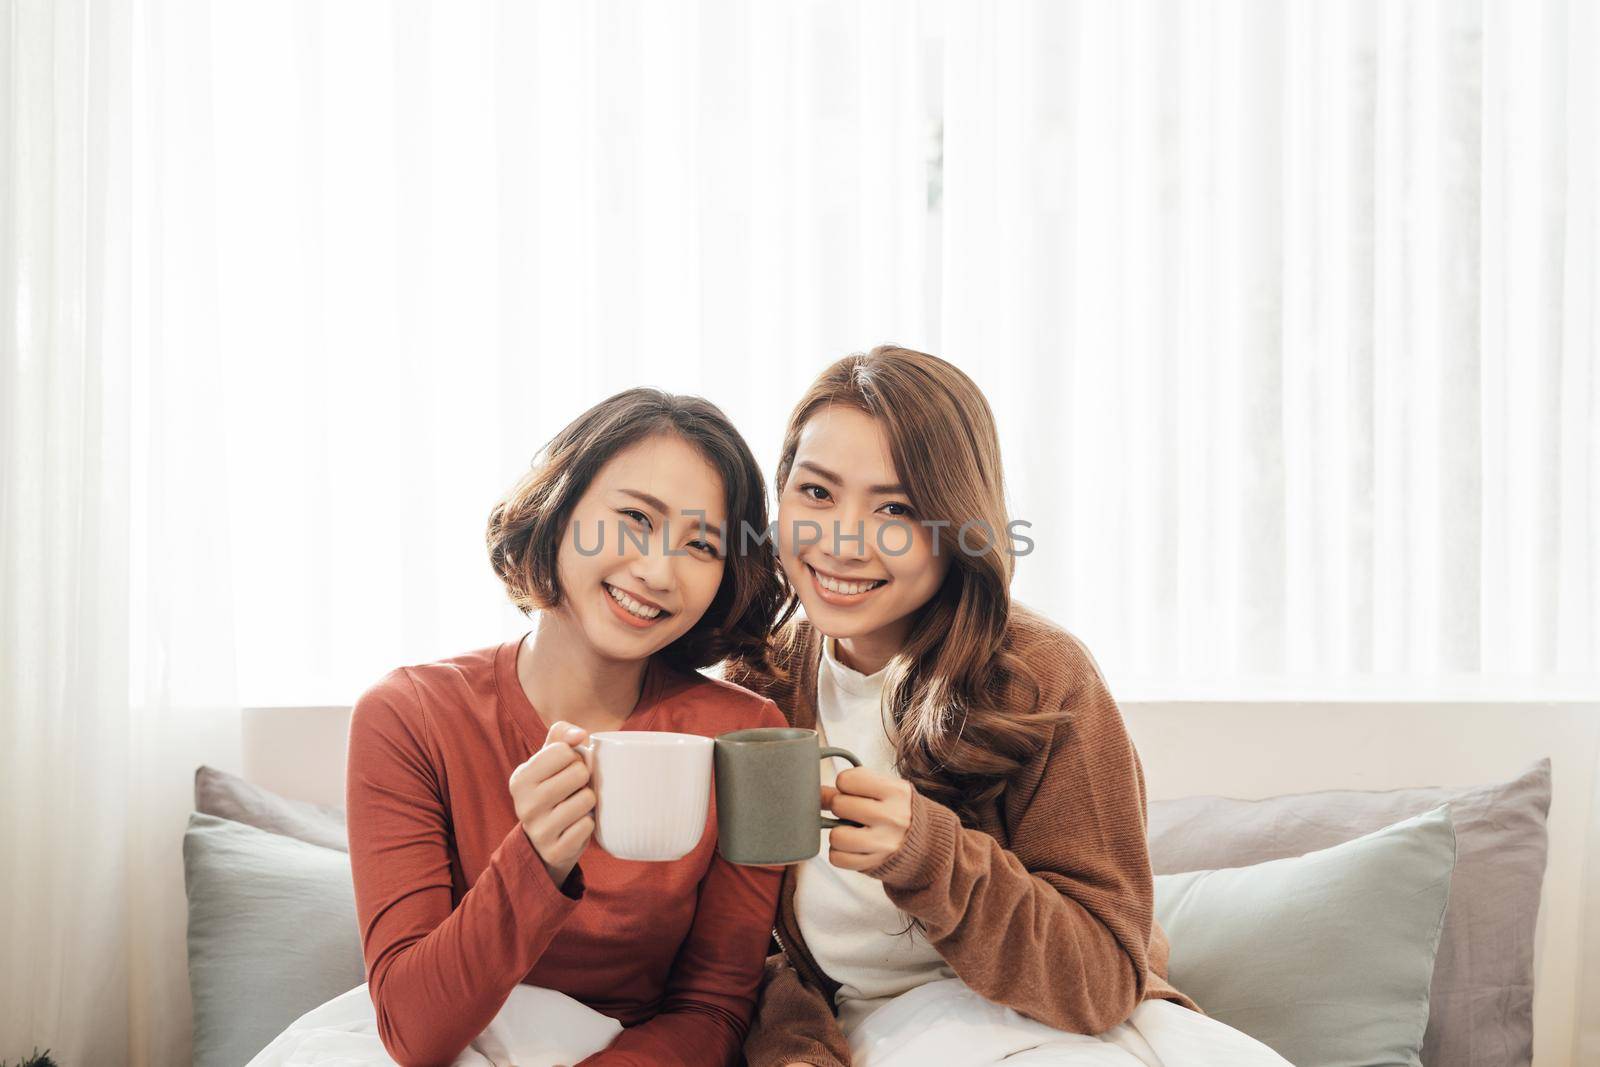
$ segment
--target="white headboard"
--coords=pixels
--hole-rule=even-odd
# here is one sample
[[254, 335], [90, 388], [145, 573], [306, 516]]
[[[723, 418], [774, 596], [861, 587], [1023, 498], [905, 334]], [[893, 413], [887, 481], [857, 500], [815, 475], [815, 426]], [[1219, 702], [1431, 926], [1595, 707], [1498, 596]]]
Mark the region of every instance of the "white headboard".
[[245, 708], [241, 724], [241, 757], [244, 777], [279, 794], [321, 804], [344, 807], [344, 780], [350, 706], [307, 707]]

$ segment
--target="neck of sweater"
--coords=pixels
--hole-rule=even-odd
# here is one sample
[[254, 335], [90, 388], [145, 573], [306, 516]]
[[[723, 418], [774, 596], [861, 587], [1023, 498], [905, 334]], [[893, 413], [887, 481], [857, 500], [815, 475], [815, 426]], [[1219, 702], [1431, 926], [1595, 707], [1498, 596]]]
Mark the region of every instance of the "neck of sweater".
[[823, 669], [840, 691], [855, 697], [881, 696], [886, 676], [886, 666], [869, 675], [850, 667], [840, 659], [835, 638], [826, 636], [823, 641], [822, 659]]

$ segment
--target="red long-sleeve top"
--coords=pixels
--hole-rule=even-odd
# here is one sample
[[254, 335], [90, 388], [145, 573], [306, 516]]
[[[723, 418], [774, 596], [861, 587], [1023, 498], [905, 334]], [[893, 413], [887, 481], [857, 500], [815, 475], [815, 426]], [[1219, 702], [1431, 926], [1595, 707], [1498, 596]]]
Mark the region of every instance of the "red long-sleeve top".
[[[717, 855], [715, 798], [697, 849], [677, 861], [650, 863], [617, 860], [591, 842], [564, 886], [556, 886], [517, 820], [507, 784], [511, 772], [541, 746], [548, 730], [516, 677], [519, 639], [445, 660], [393, 670], [359, 696], [352, 715], [347, 776], [347, 815], [356, 904], [370, 989], [382, 1038], [391, 1055], [403, 1065], [448, 1064], [484, 1029], [519, 982], [559, 990], [626, 1026], [610, 1048], [584, 1061], [585, 1066], [735, 1064], [753, 1011], [776, 904], [781, 869], [732, 865]], [[729, 683], [678, 670], [652, 659], [637, 706], [622, 728], [713, 735], [735, 729], [786, 724], [773, 702]]]

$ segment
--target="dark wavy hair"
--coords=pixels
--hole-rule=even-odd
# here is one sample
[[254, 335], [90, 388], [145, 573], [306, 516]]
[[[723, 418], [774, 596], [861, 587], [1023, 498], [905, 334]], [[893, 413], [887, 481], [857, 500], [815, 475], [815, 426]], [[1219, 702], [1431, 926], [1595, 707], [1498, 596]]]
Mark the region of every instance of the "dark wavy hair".
[[724, 488], [728, 532], [723, 579], [711, 604], [696, 625], [661, 652], [673, 665], [694, 671], [732, 656], [766, 664], [771, 632], [795, 610], [788, 606], [770, 540], [738, 536], [745, 528], [764, 534], [768, 525], [766, 482], [746, 442], [720, 409], [701, 397], [670, 394], [654, 388], [634, 388], [615, 394], [586, 411], [555, 435], [534, 458], [530, 469], [490, 511], [486, 537], [490, 562], [512, 601], [524, 614], [561, 605], [563, 596], [558, 577], [558, 554], [575, 506], [601, 468], [618, 453], [646, 438], [664, 434], [676, 435], [697, 450], [720, 475]]

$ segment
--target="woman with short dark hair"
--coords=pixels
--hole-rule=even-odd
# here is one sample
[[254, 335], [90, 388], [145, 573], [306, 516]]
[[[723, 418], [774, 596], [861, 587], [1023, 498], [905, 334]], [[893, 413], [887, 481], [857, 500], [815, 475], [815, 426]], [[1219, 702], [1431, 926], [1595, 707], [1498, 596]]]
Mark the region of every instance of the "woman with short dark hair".
[[680, 859], [641, 866], [592, 847], [594, 794], [585, 762], [575, 750], [592, 731], [641, 730], [701, 734], [784, 724], [773, 702], [696, 671], [731, 655], [761, 658], [783, 601], [770, 547], [733, 544], [740, 531], [767, 529], [765, 485], [746, 444], [720, 411], [704, 400], [637, 388], [606, 399], [556, 435], [520, 482], [492, 509], [487, 532], [489, 557], [513, 602], [538, 623], [521, 638], [440, 661], [395, 669], [362, 694], [353, 713], [347, 781], [350, 849], [371, 999], [383, 1045], [400, 1064], [449, 1064], [489, 1025], [522, 983], [557, 991], [626, 1028], [586, 1063], [727, 1064], [736, 1063], [751, 1015], [776, 903], [779, 869], [734, 866], [717, 855], [714, 811], [696, 848]]

